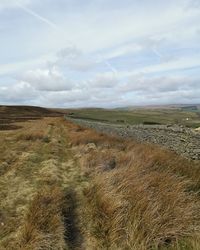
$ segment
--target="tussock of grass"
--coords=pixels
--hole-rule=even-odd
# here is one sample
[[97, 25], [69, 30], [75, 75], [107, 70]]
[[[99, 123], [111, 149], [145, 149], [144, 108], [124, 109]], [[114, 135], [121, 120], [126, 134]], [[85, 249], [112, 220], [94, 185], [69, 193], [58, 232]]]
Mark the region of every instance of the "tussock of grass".
[[116, 151], [110, 150], [109, 149], [100, 153], [99, 154], [99, 150], [94, 150], [80, 159], [80, 161], [83, 173], [87, 176], [94, 176], [98, 174], [96, 173], [100, 173], [103, 171], [108, 171], [114, 169], [116, 166], [117, 168], [117, 160]]
[[64, 249], [65, 244], [64, 239], [64, 225], [62, 219], [63, 196], [61, 190], [58, 188], [54, 188], [53, 190], [47, 187], [42, 190], [36, 195], [31, 203], [26, 216], [23, 228], [21, 229], [21, 233], [17, 242], [17, 247], [20, 249]]
[[41, 132], [37, 132], [25, 134], [22, 134], [18, 136], [18, 140], [24, 140], [31, 141], [42, 140], [44, 139], [44, 135], [42, 131]]
[[103, 142], [105, 138], [104, 137], [100, 135], [95, 133], [94, 131], [85, 129], [85, 130], [82, 131], [76, 130], [74, 132], [70, 133], [70, 139], [72, 143], [72, 145], [76, 146], [82, 144], [95, 143], [95, 144]]
[[125, 167], [135, 164], [133, 165], [143, 164], [143, 168], [157, 171], [162, 172], [170, 172], [178, 176], [188, 178], [191, 182], [191, 189], [194, 191], [200, 191], [200, 166], [199, 162], [194, 162], [187, 160], [176, 154], [165, 149], [163, 149], [157, 146], [151, 145], [138, 144], [130, 145], [130, 143], [126, 151], [126, 154], [122, 153], [120, 157], [119, 156], [120, 165]]
[[187, 183], [180, 179], [167, 173], [162, 173], [154, 172], [144, 173], [141, 168], [135, 169], [130, 168], [125, 170], [115, 170], [112, 172], [102, 174], [95, 178], [91, 187], [85, 191], [88, 202], [87, 212], [86, 213], [89, 217], [87, 219], [93, 222], [90, 229], [91, 237], [96, 239], [98, 247], [108, 247], [111, 249], [137, 249], [147, 249], [150, 247], [160, 247], [174, 243], [184, 236], [192, 236], [195, 232], [199, 223], [199, 205], [195, 196], [186, 192], [187, 188]]
[[70, 141], [73, 146], [85, 145], [86, 144], [93, 143], [96, 145], [107, 148], [116, 148], [116, 147], [122, 150], [124, 150], [125, 149], [124, 144], [124, 142], [119, 138], [112, 136], [108, 136], [102, 133], [98, 133], [94, 130], [93, 129], [83, 128], [78, 125], [73, 124], [68, 122], [69, 130], [70, 131], [69, 136]]
[[[73, 131], [71, 140], [73, 145], [78, 145], [82, 155], [80, 161], [82, 168], [86, 175], [90, 177], [91, 182], [84, 192], [85, 200], [83, 218], [84, 222], [84, 229], [86, 236], [86, 244], [88, 249], [133, 249], [137, 250], [154, 249], [196, 249], [200, 248], [200, 207], [199, 196], [193, 191], [199, 191], [199, 183], [200, 169], [196, 163], [190, 162], [167, 150], [162, 149], [157, 146], [134, 143], [130, 141], [99, 134], [92, 130], [88, 130], [84, 129], [81, 133]], [[97, 146], [95, 150], [82, 150], [89, 142], [93, 142]], [[115, 166], [110, 168], [108, 167], [114, 160]], [[92, 140], [88, 141], [90, 135]]]

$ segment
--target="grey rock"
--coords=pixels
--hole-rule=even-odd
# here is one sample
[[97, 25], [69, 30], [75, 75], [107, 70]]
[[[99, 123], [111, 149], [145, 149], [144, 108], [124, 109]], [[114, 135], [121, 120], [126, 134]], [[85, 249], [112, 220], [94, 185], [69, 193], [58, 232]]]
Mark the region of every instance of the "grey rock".
[[[128, 125], [110, 124], [104, 123], [77, 119], [65, 118], [72, 120], [79, 125], [87, 127], [96, 129], [98, 131], [109, 134], [116, 135], [120, 136], [124, 138], [132, 138], [135, 140], [142, 142], [146, 142], [158, 144], [162, 146], [170, 149], [187, 158], [195, 160], [200, 160], [200, 134], [198, 134], [193, 130], [182, 126], [174, 125], [132, 125]], [[95, 149], [94, 145], [92, 145], [90, 149]]]

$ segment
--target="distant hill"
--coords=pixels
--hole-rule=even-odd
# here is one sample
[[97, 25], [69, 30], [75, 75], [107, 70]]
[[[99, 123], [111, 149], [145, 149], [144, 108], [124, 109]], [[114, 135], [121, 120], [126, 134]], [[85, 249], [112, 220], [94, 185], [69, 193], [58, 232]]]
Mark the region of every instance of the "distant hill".
[[10, 117], [16, 118], [20, 117], [29, 118], [29, 117], [33, 118], [49, 116], [53, 117], [54, 116], [58, 116], [62, 115], [60, 112], [51, 110], [46, 108], [31, 106], [6, 106], [0, 105], [0, 118], [12, 118]]
[[198, 106], [193, 106], [195, 105], [191, 106], [185, 106], [180, 108], [184, 111], [197, 111], [198, 110]]
[[139, 106], [135, 106], [119, 107], [115, 109], [120, 110], [126, 110], [143, 109], [188, 109], [186, 110], [196, 107], [196, 110], [199, 110], [200, 108], [200, 104], [170, 104], [166, 105], [149, 105]]

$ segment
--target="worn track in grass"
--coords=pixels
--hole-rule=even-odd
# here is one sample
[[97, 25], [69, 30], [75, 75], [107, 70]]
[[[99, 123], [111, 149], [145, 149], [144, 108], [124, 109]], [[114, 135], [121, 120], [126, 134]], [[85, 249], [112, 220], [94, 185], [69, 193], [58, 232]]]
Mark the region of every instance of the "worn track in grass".
[[[23, 128], [17, 131], [0, 131], [0, 196], [1, 200], [0, 209], [0, 249], [29, 249], [36, 249], [35, 243], [30, 243], [33, 239], [26, 242], [24, 238], [28, 231], [23, 227], [27, 222], [30, 228], [31, 207], [31, 203], [35, 198], [44, 188], [50, 192], [56, 187], [59, 189], [63, 197], [61, 211], [56, 215], [61, 217], [62, 224], [59, 232], [63, 232], [63, 236], [55, 236], [54, 242], [49, 243], [53, 249], [60, 249], [62, 244], [63, 249], [81, 249], [82, 244], [77, 215], [79, 208], [79, 204], [76, 200], [80, 195], [85, 182], [81, 176], [80, 170], [69, 147], [69, 143], [67, 133], [67, 129], [63, 124], [62, 118], [46, 118], [44, 119], [35, 121], [20, 123]], [[50, 234], [56, 234], [56, 230], [52, 228]], [[27, 214], [30, 214], [28, 223]], [[24, 235], [20, 234], [22, 230]], [[64, 244], [61, 239], [65, 240]], [[41, 247], [43, 244], [41, 239]], [[40, 233], [42, 236], [42, 230]], [[30, 244], [33, 244], [31, 248]]]
[[[11, 131], [0, 131], [0, 249], [5, 250], [99, 250], [107, 249], [111, 250], [126, 249], [142, 250], [155, 249], [165, 249], [167, 243], [174, 249], [191, 249], [196, 250], [196, 247], [186, 248], [186, 244], [199, 247], [199, 216], [197, 212], [199, 203], [194, 192], [200, 188], [199, 169], [197, 165], [175, 155], [151, 145], [144, 145], [132, 142], [98, 133], [90, 129], [86, 129], [66, 121], [62, 118], [47, 118], [43, 119], [19, 123], [22, 129]], [[184, 246], [173, 247], [176, 241]]]

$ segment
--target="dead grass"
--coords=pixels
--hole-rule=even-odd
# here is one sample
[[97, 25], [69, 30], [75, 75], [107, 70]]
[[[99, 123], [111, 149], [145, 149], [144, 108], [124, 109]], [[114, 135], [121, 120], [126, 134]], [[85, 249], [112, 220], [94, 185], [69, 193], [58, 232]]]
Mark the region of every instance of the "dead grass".
[[[75, 125], [69, 125], [72, 131], [70, 137], [76, 151], [79, 149], [80, 155], [80, 164], [86, 176], [90, 178], [90, 185], [84, 190], [85, 198], [83, 217], [84, 223], [83, 229], [85, 232], [87, 249], [133, 249], [137, 250], [156, 249], [193, 249], [195, 250], [200, 248], [200, 204], [198, 194], [194, 193], [199, 190], [199, 183], [200, 169], [198, 163], [190, 162], [186, 160], [174, 153], [154, 145], [148, 145], [131, 142], [101, 134], [89, 129], [77, 130]], [[83, 150], [90, 143], [95, 143], [96, 147], [92, 150]]]
[[69, 138], [72, 145], [73, 146], [85, 145], [90, 143], [94, 143], [96, 145], [101, 146], [105, 148], [110, 147], [108, 148], [116, 147], [121, 149], [122, 150], [126, 149], [125, 148], [124, 141], [121, 140], [121, 139], [114, 136], [108, 136], [103, 133], [98, 133], [93, 129], [83, 128], [78, 125], [73, 124], [69, 122], [66, 124], [68, 125], [69, 133]]
[[[24, 128], [18, 131], [0, 132], [0, 148], [1, 152], [0, 157], [0, 230], [0, 249], [5, 250], [12, 250], [67, 249], [75, 244], [80, 244], [76, 239], [79, 226], [77, 225], [72, 226], [67, 224], [72, 222], [76, 223], [77, 219], [71, 220], [71, 217], [76, 216], [76, 208], [74, 208], [74, 201], [66, 196], [67, 190], [73, 185], [81, 189], [77, 184], [81, 184], [81, 179], [78, 167], [74, 163], [71, 153], [68, 147], [68, 142], [66, 138], [67, 129], [63, 125], [63, 120], [59, 118], [46, 118], [44, 119], [21, 123]], [[72, 239], [65, 238], [72, 233], [70, 233], [71, 228], [77, 228]], [[69, 219], [64, 219], [66, 215]], [[45, 138], [49, 138], [48, 142]]]
[[86, 219], [92, 222], [90, 226], [91, 238], [96, 238], [97, 246], [103, 249], [107, 247], [110, 249], [149, 249], [153, 247], [160, 248], [170, 244], [174, 244], [179, 240], [187, 236], [193, 236], [199, 229], [199, 204], [195, 195], [187, 193], [187, 183], [173, 175], [155, 172], [144, 173], [141, 169], [134, 169], [130, 168], [125, 170], [115, 170], [109, 173], [104, 173], [95, 178], [93, 184], [85, 193], [88, 200], [88, 204], [86, 214], [90, 217]]
[[99, 153], [99, 150], [95, 150], [89, 151], [90, 153], [85, 154], [85, 156], [80, 159], [80, 163], [82, 168], [82, 172], [83, 172], [85, 176], [89, 177], [93, 177], [99, 173], [103, 172], [104, 171], [108, 171], [113, 169], [117, 167], [117, 160], [116, 149], [115, 151], [111, 149], [107, 149], [106, 151], [101, 151], [103, 152]]
[[38, 133], [27, 134], [23, 134], [18, 136], [18, 140], [26, 140], [30, 141], [28, 140], [32, 141], [41, 140], [44, 138], [44, 134], [41, 132], [42, 133], [36, 132]]
[[20, 126], [7, 124], [0, 124], [0, 130], [2, 131], [13, 130], [17, 130], [23, 127]]
[[[195, 250], [200, 249], [200, 203], [198, 194], [200, 187], [200, 170], [199, 163], [190, 162], [169, 151], [150, 145], [140, 144], [99, 133], [64, 121], [59, 118], [54, 119], [47, 118], [21, 124], [25, 129], [15, 131], [1, 132], [0, 141], [0, 190], [0, 249], [12, 250], [67, 249], [88, 249], [94, 250], [107, 249], [116, 250], [120, 249], [147, 250], [163, 249], [184, 250]], [[69, 148], [70, 143], [77, 158], [76, 159]], [[50, 139], [47, 144], [45, 138]]]
[[36, 195], [31, 203], [26, 216], [24, 224], [18, 239], [16, 243], [17, 249], [64, 249], [65, 245], [64, 238], [64, 224], [62, 220], [63, 195], [61, 190], [58, 188], [49, 189], [48, 185], [45, 189], [45, 187]]

